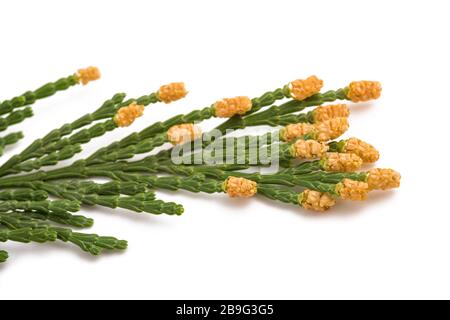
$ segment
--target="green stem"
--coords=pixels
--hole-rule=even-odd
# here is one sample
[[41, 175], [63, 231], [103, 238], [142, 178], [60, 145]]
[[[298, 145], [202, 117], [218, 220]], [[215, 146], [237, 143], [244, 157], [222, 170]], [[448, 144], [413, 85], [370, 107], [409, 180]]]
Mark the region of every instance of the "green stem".
[[[71, 191], [75, 191], [79, 193], [86, 194], [113, 195], [118, 195], [122, 194], [127, 195], [135, 195], [141, 193], [147, 192], [147, 189], [145, 183], [141, 183], [129, 181], [112, 181], [105, 183], [101, 184], [90, 181], [78, 181], [74, 180], [69, 182], [56, 183], [52, 184], [55, 188], [60, 189]], [[38, 189], [42, 187], [41, 185], [46, 183], [38, 181], [40, 182], [33, 183], [34, 187]]]
[[27, 211], [23, 213], [32, 218], [45, 221], [51, 221], [59, 224], [64, 225], [80, 228], [88, 228], [93, 226], [94, 220], [81, 215], [74, 215], [68, 212], [62, 213], [55, 213], [53, 212], [45, 213], [29, 212]]
[[[294, 115], [293, 113], [301, 111], [308, 107], [318, 106], [324, 103], [347, 99], [346, 93], [347, 89], [332, 90], [324, 93], [319, 93], [303, 101], [291, 100], [279, 106], [272, 106], [264, 111], [255, 113], [251, 112], [246, 115], [233, 117], [224, 122], [208, 133], [203, 134], [202, 139], [203, 148], [207, 146], [213, 141], [212, 137], [215, 136], [215, 132], [219, 131], [224, 136], [230, 130], [243, 129], [247, 127], [265, 125], [274, 126], [292, 124], [290, 123], [308, 122], [313, 123], [314, 121], [312, 112]], [[153, 157], [160, 159], [168, 159], [171, 153], [171, 149], [161, 151]], [[195, 142], [191, 142], [191, 151], [193, 146]]]
[[[178, 215], [182, 214], [184, 210], [181, 205], [171, 202], [166, 202], [155, 199], [155, 193], [146, 191], [125, 197], [118, 195], [102, 195], [91, 193], [88, 194], [79, 192], [78, 190], [63, 189], [61, 184], [53, 184], [42, 182], [36, 182], [40, 189], [44, 190], [50, 194], [55, 196], [79, 203], [91, 206], [98, 205], [114, 209], [117, 208], [121, 208], [137, 212], [144, 212], [154, 214], [159, 214]], [[125, 183], [123, 183], [124, 189], [125, 187]], [[126, 190], [129, 192], [132, 190]]]
[[[337, 178], [326, 180], [326, 178], [328, 173], [323, 172], [321, 176], [309, 175], [312, 170], [319, 170], [321, 169], [319, 161], [301, 164], [296, 171], [283, 170], [277, 173], [272, 174], [246, 173], [235, 171], [230, 171], [220, 170], [214, 167], [198, 166], [187, 166], [175, 165], [168, 163], [163, 164], [158, 168], [168, 173], [185, 175], [200, 174], [222, 181], [231, 176], [242, 177], [262, 184], [283, 185], [292, 187], [297, 186], [328, 193], [335, 194], [335, 184], [341, 180], [334, 182]], [[294, 171], [298, 175], [293, 175]]]
[[30, 211], [35, 211], [41, 213], [46, 213], [53, 212], [57, 214], [62, 213], [63, 214], [67, 212], [76, 212], [80, 210], [80, 206], [78, 201], [62, 200], [56, 200], [52, 201], [48, 200], [32, 201], [25, 201], [9, 200], [0, 202], [0, 212], [17, 211], [23, 211], [21, 210]]
[[269, 199], [278, 201], [290, 204], [299, 205], [299, 193], [291, 189], [278, 186], [261, 184], [258, 184], [258, 194], [262, 195]]
[[[335, 194], [335, 183], [330, 183], [319, 180], [316, 176], [308, 176], [309, 173], [322, 169], [320, 162], [307, 162], [290, 171], [284, 170], [273, 174], [245, 173], [237, 171], [226, 170], [213, 166], [195, 166], [175, 165], [168, 161], [156, 164], [150, 169], [142, 165], [136, 167], [130, 166], [126, 163], [122, 163], [120, 166], [115, 166], [114, 174], [107, 177], [114, 179], [130, 179], [133, 181], [145, 181], [152, 187], [175, 190], [179, 189], [196, 190], [194, 186], [201, 188], [202, 176], [210, 177], [223, 182], [227, 177], [234, 176], [249, 179], [258, 183], [283, 185], [288, 186], [300, 186], [314, 190]], [[167, 177], [147, 176], [127, 175], [128, 172], [143, 172], [148, 173], [156, 170], [168, 173], [178, 175], [193, 176], [192, 180], [184, 180], [173, 176]], [[111, 168], [97, 166], [96, 169], [91, 168], [87, 170], [93, 176], [104, 176]], [[217, 192], [213, 185], [209, 180], [205, 180], [205, 188]], [[323, 173], [322, 179], [325, 179], [327, 173]], [[299, 173], [293, 176], [292, 172]], [[208, 192], [200, 189], [198, 190], [202, 192]], [[187, 183], [187, 188], [182, 185]]]
[[24, 188], [26, 189], [10, 190], [4, 190], [0, 191], [0, 200], [3, 201], [8, 200], [27, 201], [25, 200], [37, 201], [44, 200], [48, 198], [48, 194], [45, 191], [41, 190], [36, 190], [30, 189]]
[[174, 125], [185, 123], [191, 123], [206, 120], [214, 116], [214, 111], [212, 107], [208, 107], [201, 110], [196, 110], [186, 114], [181, 114], [173, 117], [163, 122], [157, 122], [141, 131], [133, 133], [124, 138], [98, 150], [88, 158], [90, 163], [95, 163], [97, 158], [126, 147], [137, 144], [142, 141], [157, 136], [155, 135], [161, 134], [165, 135], [165, 132]]
[[308, 180], [316, 181], [329, 184], [336, 184], [340, 182], [345, 179], [349, 179], [357, 181], [361, 181], [365, 182], [369, 175], [365, 172], [352, 172], [348, 173], [334, 172], [330, 172], [319, 171], [315, 172], [305, 173], [301, 175], [296, 175]]
[[49, 152], [57, 151], [66, 146], [75, 143], [85, 137], [86, 133], [76, 133], [74, 137], [78, 137], [75, 141], [62, 139], [62, 137], [70, 134], [75, 130], [90, 124], [95, 121], [106, 117], [110, 117], [115, 109], [116, 105], [121, 103], [125, 99], [125, 94], [120, 93], [115, 95], [110, 99], [104, 102], [102, 106], [94, 112], [85, 115], [70, 123], [65, 124], [59, 128], [51, 131], [41, 139], [37, 139], [19, 154], [12, 157], [0, 167], [0, 176], [4, 176], [13, 167], [31, 158], [41, 157]]
[[50, 96], [54, 94], [59, 91], [63, 91], [74, 85], [78, 84], [78, 79], [74, 74], [65, 78], [61, 78], [55, 82], [50, 82], [39, 88], [33, 91], [28, 91], [21, 95], [16, 97], [9, 100], [6, 100], [0, 103], [0, 115], [6, 114], [12, 111], [13, 109], [33, 104], [37, 100], [45, 98]]
[[223, 192], [222, 187], [222, 181], [218, 181], [214, 179], [209, 179], [201, 174], [197, 174], [186, 177], [173, 176], [165, 177], [161, 177], [150, 175], [146, 175], [148, 176], [134, 174], [117, 172], [117, 178], [126, 181], [134, 181], [146, 184], [148, 188], [163, 189], [174, 191], [181, 190], [185, 190], [196, 193], [202, 192], [205, 193], [218, 193]]
[[57, 233], [53, 230], [43, 227], [45, 228], [38, 228], [34, 229], [30, 228], [20, 228], [12, 230], [0, 230], [0, 242], [12, 241], [26, 243], [33, 242], [44, 243], [50, 241], [55, 241], [57, 237]]
[[6, 172], [6, 175], [18, 173], [23, 172], [28, 172], [39, 169], [44, 166], [48, 166], [55, 165], [60, 161], [72, 158], [76, 154], [82, 151], [80, 144], [75, 144], [71, 145], [69, 144], [58, 151], [54, 151], [48, 154], [36, 159], [31, 159], [18, 164], [14, 166]]
[[[152, 137], [161, 144], [154, 144], [153, 148], [162, 144], [163, 138], [165, 143], [166, 131], [171, 127], [178, 124], [199, 122], [210, 119], [215, 116], [214, 112], [214, 104], [209, 107], [204, 108], [199, 110], [195, 110], [187, 114], [180, 114], [162, 122], [158, 122], [137, 133], [133, 133], [125, 138], [99, 150], [93, 154], [87, 159], [90, 164], [100, 163], [103, 162], [102, 156], [114, 152], [121, 153], [125, 155], [122, 159], [130, 158], [134, 155], [131, 148], [127, 149], [127, 147], [141, 143], [153, 143]], [[266, 106], [273, 104], [277, 100], [282, 99], [289, 96], [287, 89], [283, 88], [267, 92], [260, 97], [252, 99], [252, 109], [248, 114], [255, 112]], [[148, 148], [146, 152], [153, 150]]]
[[[219, 174], [218, 170], [214, 170], [212, 174], [206, 170], [200, 170], [192, 176], [186, 177], [182, 177], [172, 176], [168, 177], [146, 176], [136, 175], [123, 173], [123, 174], [116, 173], [119, 179], [147, 182], [149, 188], [157, 188], [175, 191], [181, 189], [196, 193], [200, 192], [207, 193], [223, 193], [223, 183], [228, 176], [241, 177], [254, 181], [258, 183], [258, 192], [269, 198], [289, 203], [298, 204], [298, 193], [294, 192], [293, 190], [281, 187], [282, 185], [291, 187], [300, 186], [309, 189], [336, 195], [336, 185], [334, 184], [311, 180], [306, 176], [300, 176], [292, 177], [288, 175], [279, 174], [263, 175], [256, 173], [231, 172], [223, 171]], [[212, 177], [207, 179], [206, 175]]]
[[[59, 159], [57, 161], [69, 158], [81, 150], [76, 144], [84, 144], [95, 138], [103, 135], [107, 132], [115, 129], [118, 127], [112, 119], [99, 123], [95, 124], [88, 128], [79, 131], [67, 138], [61, 138], [71, 134], [76, 130], [91, 124], [95, 121], [107, 118], [112, 118], [121, 107], [126, 106], [134, 102], [147, 106], [148, 105], [159, 101], [156, 93], [145, 95], [137, 99], [131, 99], [124, 102], [125, 94], [119, 93], [108, 100], [104, 102], [102, 106], [94, 112], [85, 115], [72, 122], [50, 132], [44, 138], [36, 140], [20, 154], [13, 157], [0, 167], [0, 177], [12, 173], [17, 173], [20, 168], [20, 164], [29, 159], [34, 158], [39, 158], [26, 164], [25, 168], [37, 169], [44, 165], [41, 163], [50, 160], [45, 156], [51, 153], [51, 159]], [[63, 156], [53, 153], [60, 150]]]
[[58, 239], [64, 242], [70, 242], [78, 246], [84, 251], [94, 255], [99, 255], [104, 249], [111, 250], [123, 250], [127, 248], [127, 242], [123, 240], [119, 240], [113, 237], [105, 237], [94, 234], [89, 234], [73, 232], [71, 229], [48, 226], [48, 223], [29, 217], [29, 216], [17, 214], [14, 216], [7, 214], [0, 213], [0, 223], [10, 229], [15, 230], [25, 228], [34, 230], [35, 229], [45, 229], [55, 233], [57, 238]]
[[[215, 128], [224, 134], [226, 130], [233, 129], [242, 129], [246, 127], [264, 125], [276, 126], [281, 122], [285, 122], [288, 118], [282, 116], [301, 111], [308, 107], [317, 106], [327, 102], [331, 102], [339, 99], [340, 100], [346, 99], [345, 89], [339, 89], [337, 90], [333, 90], [323, 93], [319, 93], [302, 101], [292, 100], [285, 103], [279, 106], [273, 106], [264, 111], [234, 119], [226, 122]], [[313, 122], [312, 114], [306, 114], [302, 116], [302, 121]]]
[[143, 139], [135, 144], [131, 144], [125, 147], [121, 148], [119, 147], [114, 149], [112, 148], [101, 149], [86, 159], [86, 165], [92, 165], [102, 163], [109, 163], [131, 158], [138, 154], [141, 154], [149, 152], [167, 142], [168, 142], [166, 133], [161, 133], [163, 134], [158, 134], [150, 138]]
[[9, 113], [7, 117], [0, 117], [0, 131], [5, 131], [8, 127], [21, 122], [25, 119], [33, 116], [33, 112], [31, 108], [30, 107], [26, 107], [26, 108]]
[[7, 145], [11, 145], [16, 143], [21, 139], [24, 137], [22, 132], [14, 132], [1, 137], [0, 138], [0, 156], [3, 155], [4, 149]]

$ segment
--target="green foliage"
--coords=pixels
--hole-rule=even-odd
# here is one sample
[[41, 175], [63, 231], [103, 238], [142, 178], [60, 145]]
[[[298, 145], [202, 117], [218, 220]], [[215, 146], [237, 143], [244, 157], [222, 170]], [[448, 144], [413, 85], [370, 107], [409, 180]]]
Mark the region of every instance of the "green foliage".
[[[279, 154], [288, 166], [276, 173], [266, 174], [242, 172], [252, 165], [261, 166], [261, 162], [252, 163], [247, 155], [243, 164], [237, 164], [237, 158], [231, 159], [233, 163], [192, 165], [174, 164], [170, 159], [170, 148], [136, 161], [131, 159], [137, 155], [150, 153], [167, 142], [166, 131], [175, 124], [196, 123], [215, 117], [214, 105], [151, 124], [146, 128], [100, 148], [85, 159], [79, 159], [68, 165], [56, 168], [60, 161], [71, 159], [81, 152], [83, 145], [117, 128], [113, 118], [118, 110], [134, 102], [146, 106], [159, 102], [158, 93], [154, 92], [136, 99], [125, 100], [125, 94], [119, 92], [106, 101], [96, 110], [51, 131], [42, 138], [37, 139], [22, 151], [10, 158], [0, 166], [0, 241], [35, 242], [40, 243], [58, 240], [76, 245], [84, 251], [96, 256], [105, 250], [124, 250], [127, 246], [127, 241], [92, 234], [77, 232], [69, 228], [89, 228], [95, 222], [90, 218], [76, 213], [86, 206], [100, 206], [154, 214], [181, 215], [185, 209], [179, 204], [156, 199], [155, 190], [162, 189], [174, 191], [180, 190], [213, 194], [223, 192], [223, 182], [230, 176], [242, 177], [258, 182], [258, 194], [274, 200], [298, 205], [298, 193], [295, 188], [299, 186], [334, 194], [336, 184], [346, 177], [362, 181], [366, 178], [366, 174], [334, 174], [321, 171], [322, 167], [319, 161], [306, 162], [296, 166], [290, 166], [289, 143], [276, 144]], [[228, 129], [241, 129], [253, 126], [279, 126], [301, 122], [313, 122], [313, 114], [309, 112], [299, 113], [307, 108], [340, 99], [346, 99], [344, 89], [317, 94], [303, 101], [290, 100], [289, 87], [285, 86], [252, 99], [252, 108], [246, 115], [231, 117], [216, 128], [224, 133]], [[28, 107], [18, 109], [76, 84], [76, 76], [69, 76], [0, 104], [0, 115], [9, 114], [0, 119], [0, 132], [32, 115], [32, 110]], [[12, 133], [0, 138], [0, 154], [5, 146], [13, 144], [22, 138], [22, 133]], [[269, 150], [274, 147], [272, 139], [276, 132], [263, 134], [259, 147]], [[236, 151], [243, 143], [248, 147], [248, 143], [255, 137], [245, 136], [231, 140]], [[219, 146], [225, 140], [219, 139], [202, 145]], [[0, 262], [5, 262], [9, 254], [0, 250]], [[92, 178], [105, 178], [110, 181], [103, 183], [93, 182]], [[188, 159], [192, 159], [196, 153], [183, 155]], [[278, 100], [289, 99], [279, 105], [274, 105]], [[338, 148], [337, 143], [331, 143], [330, 148]], [[203, 136], [208, 137], [210, 131]]]

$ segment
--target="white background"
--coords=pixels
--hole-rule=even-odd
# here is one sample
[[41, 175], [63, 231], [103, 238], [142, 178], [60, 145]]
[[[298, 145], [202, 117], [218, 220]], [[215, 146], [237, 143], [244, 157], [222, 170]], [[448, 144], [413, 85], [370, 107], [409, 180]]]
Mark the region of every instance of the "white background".
[[[26, 138], [3, 156], [2, 161], [51, 129], [93, 110], [116, 92], [125, 91], [132, 97], [151, 92], [167, 82], [184, 81], [191, 92], [185, 100], [168, 105], [152, 105], [133, 127], [116, 131], [87, 145], [83, 155], [128, 133], [175, 114], [206, 106], [220, 98], [239, 95], [256, 96], [296, 79], [315, 74], [325, 80], [325, 89], [334, 89], [360, 79], [380, 80], [383, 84], [383, 97], [374, 103], [351, 106], [351, 127], [347, 136], [357, 136], [374, 144], [381, 152], [380, 167], [393, 167], [402, 173], [402, 187], [394, 192], [374, 193], [365, 203], [341, 203], [326, 215], [316, 215], [297, 208], [260, 199], [233, 201], [224, 196], [193, 195], [186, 192], [160, 192], [160, 198], [182, 202], [186, 211], [181, 217], [141, 215], [119, 210], [88, 208], [83, 212], [97, 221], [92, 232], [129, 239], [129, 249], [122, 254], [107, 254], [98, 258], [90, 257], [69, 244], [26, 245], [10, 243], [0, 245], [10, 253], [10, 261], [0, 266], [0, 298], [290, 298], [450, 298], [450, 213], [448, 209], [448, 160], [449, 94], [448, 1], [70, 1], [9, 1], [0, 3], [0, 101], [70, 73], [81, 67], [95, 65], [102, 69], [103, 79], [86, 87], [77, 87], [34, 105], [35, 117], [9, 130], [25, 130]], [[217, 125], [210, 120], [204, 129]]]

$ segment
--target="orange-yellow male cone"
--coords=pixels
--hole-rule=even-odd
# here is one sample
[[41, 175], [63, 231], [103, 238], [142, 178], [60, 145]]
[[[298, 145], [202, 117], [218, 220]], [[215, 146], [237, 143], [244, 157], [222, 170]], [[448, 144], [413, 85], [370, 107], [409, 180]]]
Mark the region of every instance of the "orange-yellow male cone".
[[379, 158], [379, 152], [370, 144], [357, 138], [350, 138], [345, 140], [342, 148], [342, 152], [347, 153], [352, 153], [358, 155], [362, 159], [364, 163], [372, 163], [376, 162]]
[[185, 87], [185, 84], [182, 82], [174, 82], [160, 87], [157, 93], [159, 100], [165, 103], [170, 103], [178, 100], [185, 97], [186, 96], [188, 92]]
[[291, 95], [293, 99], [300, 101], [312, 96], [320, 91], [323, 86], [323, 81], [315, 76], [314, 75], [305, 79], [301, 79], [295, 80], [289, 83], [288, 87]]
[[322, 193], [317, 191], [307, 189], [300, 193], [298, 200], [300, 205], [304, 208], [310, 210], [322, 212], [327, 210], [333, 206], [334, 206], [336, 202], [334, 198], [330, 195], [326, 193]]
[[229, 118], [235, 115], [243, 115], [252, 109], [252, 102], [249, 97], [243, 96], [239, 96], [234, 98], [225, 98], [221, 100], [216, 102], [214, 105], [215, 116], [223, 118]]
[[350, 115], [350, 111], [347, 105], [343, 104], [335, 104], [333, 105], [319, 106], [313, 110], [313, 118], [315, 123], [330, 120], [334, 118], [345, 118], [349, 116]]
[[315, 132], [315, 127], [313, 124], [307, 123], [297, 123], [293, 124], [290, 124], [286, 126], [282, 129], [280, 131], [280, 139], [287, 142], [292, 141], [305, 135], [308, 134]]
[[348, 99], [354, 102], [363, 102], [379, 98], [382, 90], [381, 83], [376, 81], [354, 81], [349, 84], [348, 89], [347, 95]]
[[231, 197], [238, 197], [245, 198], [253, 196], [257, 193], [257, 183], [251, 180], [239, 177], [235, 177], [229, 176], [225, 181], [223, 185], [223, 190]]
[[194, 124], [190, 123], [182, 124], [172, 126], [167, 132], [167, 138], [172, 144], [176, 145], [185, 143], [200, 138], [202, 134], [202, 129]]
[[291, 145], [291, 153], [294, 158], [299, 159], [308, 159], [319, 158], [325, 155], [328, 150], [328, 146], [324, 143], [313, 140], [304, 140], [300, 139]]
[[311, 134], [315, 139], [321, 142], [331, 140], [336, 138], [342, 135], [349, 127], [348, 119], [344, 117], [345, 118], [335, 118], [325, 121], [313, 124], [305, 123], [301, 123], [291, 124], [284, 127], [280, 132], [280, 138], [284, 141], [288, 142], [302, 137], [307, 134]]
[[90, 66], [90, 67], [83, 69], [79, 69], [75, 75], [76, 79], [84, 85], [88, 84], [89, 82], [97, 80], [101, 77], [101, 73], [97, 67]]
[[123, 107], [119, 109], [114, 117], [114, 121], [118, 127], [126, 127], [130, 125], [139, 117], [143, 115], [145, 107], [143, 105], [139, 105], [135, 102], [134, 102], [129, 105], [125, 107]]
[[344, 117], [334, 118], [323, 122], [316, 123], [315, 126], [316, 136], [315, 138], [319, 141], [327, 141], [338, 138], [342, 135], [348, 130], [349, 126], [348, 118]]
[[324, 170], [334, 172], [352, 172], [357, 170], [361, 167], [363, 163], [362, 159], [358, 156], [354, 154], [347, 153], [343, 153], [329, 152], [320, 160]]
[[367, 180], [368, 185], [371, 190], [385, 190], [394, 188], [398, 188], [400, 185], [401, 176], [398, 172], [394, 171], [396, 170], [388, 169], [375, 168], [368, 171], [368, 175]]
[[336, 192], [341, 198], [346, 200], [361, 201], [366, 200], [369, 191], [369, 185], [365, 182], [348, 179], [344, 179], [336, 185]]

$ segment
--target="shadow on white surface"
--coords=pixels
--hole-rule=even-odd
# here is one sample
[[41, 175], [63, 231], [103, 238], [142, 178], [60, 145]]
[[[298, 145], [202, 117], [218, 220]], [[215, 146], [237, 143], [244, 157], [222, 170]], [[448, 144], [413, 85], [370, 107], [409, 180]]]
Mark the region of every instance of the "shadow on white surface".
[[350, 117], [352, 114], [357, 115], [355, 114], [365, 113], [369, 113], [369, 112], [372, 108], [376, 108], [375, 103], [371, 102], [367, 102], [369, 103], [352, 103], [351, 105], [349, 104], [350, 113]]
[[52, 243], [38, 244], [15, 244], [8, 249], [10, 256], [8, 260], [0, 265], [0, 275], [10, 267], [21, 260], [32, 261], [33, 257], [39, 256], [40, 257], [50, 257], [57, 251], [73, 253], [77, 258], [86, 262], [95, 263], [101, 259], [105, 259], [109, 256], [125, 254], [126, 250], [122, 251], [111, 251], [107, 250], [103, 251], [101, 255], [95, 256], [83, 251], [78, 247], [71, 243], [66, 243], [59, 240]]
[[395, 196], [395, 190], [388, 191], [375, 191], [369, 194], [368, 200], [362, 201], [348, 201], [342, 200], [338, 201], [335, 207], [331, 209], [330, 214], [335, 216], [339, 215], [340, 216], [349, 216], [362, 213], [368, 208], [376, 205], [383, 202], [389, 203], [388, 202], [391, 198]]
[[289, 211], [299, 216], [312, 219], [336, 218], [337, 216], [344, 217], [350, 217], [363, 212], [369, 207], [377, 205], [379, 203], [386, 201], [395, 196], [395, 190], [390, 191], [377, 191], [371, 193], [366, 201], [352, 201], [338, 200], [336, 206], [330, 209], [329, 211], [321, 213], [308, 210], [298, 207], [294, 205], [286, 204], [261, 197], [258, 200], [262, 202], [266, 205], [272, 207], [276, 210], [280, 210], [281, 207], [283, 211]]
[[[191, 203], [193, 199], [201, 201], [213, 201], [214, 203], [227, 208], [227, 209], [231, 209], [242, 210], [251, 204], [255, 199], [248, 199], [238, 198], [230, 199], [227, 195], [223, 194], [192, 193], [188, 191], [184, 190], [173, 191], [165, 190], [157, 190], [157, 198], [166, 201], [172, 201], [164, 197], [165, 195], [174, 196], [176, 195], [177, 197], [174, 201], [182, 205], [183, 205], [183, 199], [188, 198]], [[185, 206], [185, 211], [189, 210], [189, 207]], [[163, 195], [160, 198], [159, 195]], [[179, 201], [176, 199], [180, 199]]]

